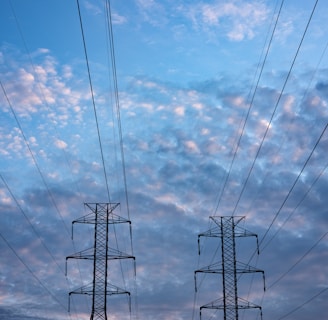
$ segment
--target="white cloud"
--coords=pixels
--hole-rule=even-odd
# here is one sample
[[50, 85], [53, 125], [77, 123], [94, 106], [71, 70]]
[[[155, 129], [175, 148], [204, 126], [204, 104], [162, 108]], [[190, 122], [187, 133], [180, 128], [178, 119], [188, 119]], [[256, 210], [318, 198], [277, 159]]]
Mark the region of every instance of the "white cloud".
[[294, 115], [294, 111], [293, 108], [295, 105], [295, 97], [291, 95], [289, 95], [286, 99], [283, 104], [283, 109], [285, 113], [291, 116]]
[[126, 17], [120, 15], [116, 13], [112, 13], [112, 23], [118, 25], [120, 25], [126, 23], [127, 21]]
[[62, 69], [63, 69], [63, 77], [67, 79], [71, 79], [73, 76], [73, 74], [71, 66], [67, 65], [64, 65]]
[[29, 140], [29, 144], [32, 146], [37, 146], [38, 144], [37, 143], [37, 139], [33, 136], [28, 139]]
[[9, 198], [9, 196], [4, 190], [0, 189], [0, 202], [4, 204], [8, 205], [12, 203], [12, 200], [10, 196]]
[[187, 141], [185, 141], [184, 144], [188, 151], [189, 151], [193, 153], [199, 153], [199, 149], [195, 141], [189, 140]]
[[160, 1], [150, 0], [137, 0], [137, 3], [142, 16], [144, 19], [146, 21], [154, 26], [159, 26], [164, 24], [167, 20], [166, 14], [167, 14], [165, 9], [163, 5], [162, 5]]
[[201, 103], [197, 102], [197, 103], [192, 104], [192, 107], [198, 110], [200, 110], [204, 109], [204, 105]]
[[174, 111], [176, 115], [180, 116], [184, 116], [185, 112], [185, 108], [183, 106], [179, 106], [175, 108]]
[[84, 5], [85, 7], [88, 11], [88, 12], [93, 14], [94, 15], [98, 15], [102, 13], [102, 9], [101, 8], [90, 1], [84, 1]]
[[208, 135], [210, 132], [211, 131], [207, 128], [202, 128], [201, 131], [201, 135]]
[[57, 139], [56, 141], [55, 139], [54, 145], [59, 149], [66, 149], [67, 147], [67, 143], [65, 141]]
[[205, 3], [207, 4], [202, 3], [183, 9], [188, 18], [192, 20], [193, 24], [196, 28], [201, 28], [208, 31], [214, 28], [218, 28], [224, 32], [226, 37], [233, 41], [241, 41], [245, 39], [251, 39], [255, 36], [256, 30], [267, 18], [269, 11], [267, 7], [263, 3], [258, 1], [248, 2], [236, 0], [228, 2], [223, 2], [218, 0], [211, 4]]

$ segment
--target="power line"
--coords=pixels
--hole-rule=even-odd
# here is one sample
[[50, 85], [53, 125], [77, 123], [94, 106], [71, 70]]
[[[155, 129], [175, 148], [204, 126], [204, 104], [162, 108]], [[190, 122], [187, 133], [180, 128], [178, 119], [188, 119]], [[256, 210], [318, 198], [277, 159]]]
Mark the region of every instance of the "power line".
[[[28, 47], [21, 27], [20, 26], [18, 18], [14, 9], [14, 7], [11, 0], [9, 0], [10, 7], [15, 20], [16, 25], [19, 33], [22, 40], [23, 45], [27, 53], [29, 62], [33, 70], [33, 74], [36, 80], [37, 85], [39, 90], [42, 97], [43, 103], [46, 107], [48, 111], [48, 112], [53, 110], [50, 109], [52, 109], [49, 105], [45, 96], [44, 90], [40, 82], [39, 75], [36, 71], [30, 52]], [[64, 155], [67, 165], [72, 177], [73, 177], [73, 174], [71, 164], [68, 158], [67, 151], [63, 148], [61, 149]], [[59, 136], [58, 129], [56, 124], [54, 121], [53, 125], [58, 138]], [[75, 183], [78, 192], [81, 196], [81, 193], [79, 187], [77, 183]]]
[[[323, 51], [321, 55], [314, 71], [312, 74], [311, 79], [305, 91], [299, 104], [301, 105], [304, 101], [308, 94], [311, 85], [314, 79], [314, 77], [317, 72], [325, 54], [328, 48], [328, 42], [327, 42]], [[304, 199], [310, 191], [311, 190], [313, 186], [323, 173], [326, 169], [328, 167], [328, 163], [327, 163], [324, 168], [317, 177], [299, 203], [294, 209], [293, 212], [294, 212]], [[290, 129], [291, 124], [294, 122], [295, 118], [293, 118], [291, 122], [290, 122], [287, 130], [286, 133], [284, 141], [280, 144], [279, 148], [275, 154], [278, 154], [287, 140], [288, 133]], [[257, 198], [255, 197], [254, 197], [251, 204], [249, 206], [247, 210], [247, 214], [250, 211]], [[261, 186], [263, 185], [268, 176], [269, 172], [268, 171], [264, 178], [261, 182]], [[286, 220], [283, 225], [279, 227], [279, 230], [283, 227], [292, 214], [286, 219]], [[316, 126], [315, 125], [314, 123], [312, 127]], [[263, 247], [262, 250], [264, 249]]]
[[[316, 183], [322, 175], [327, 168], [328, 164], [328, 163], [327, 163], [317, 176], [298, 203], [295, 207], [290, 213], [284, 222], [270, 239], [261, 249], [263, 251], [271, 242], [282, 229], [284, 227], [296, 210], [301, 204], [305, 199]], [[307, 88], [303, 95], [301, 101], [305, 101], [304, 100], [309, 90], [311, 84], [322, 60], [328, 47], [328, 43], [327, 43], [322, 53], [316, 66], [315, 70], [312, 75], [311, 79]], [[279, 150], [281, 149], [283, 144], [281, 144]], [[319, 243], [316, 243], [312, 248], [317, 245]], [[285, 274], [280, 277], [282, 278], [287, 274]], [[290, 269], [294, 268], [295, 265], [290, 268]], [[251, 206], [250, 206], [248, 210], [250, 210]], [[302, 171], [305, 168], [303, 167]], [[252, 258], [255, 255], [253, 254]], [[264, 240], [263, 238], [261, 242]], [[262, 183], [263, 185], [263, 180]], [[280, 211], [281, 207], [279, 210]], [[320, 242], [321, 238], [319, 241]]]
[[103, 167], [103, 171], [105, 178], [106, 189], [109, 202], [110, 202], [110, 196], [109, 187], [106, 168], [105, 165], [104, 155], [103, 150], [99, 126], [97, 112], [95, 101], [94, 92], [92, 83], [88, 57], [86, 44], [83, 25], [81, 12], [80, 7], [79, 0], [76, 0], [78, 11], [80, 26], [81, 32], [84, 51], [85, 58], [87, 69], [89, 84], [92, 101], [93, 108], [95, 119], [97, 131], [99, 147], [100, 147], [101, 158]]
[[[32, 151], [28, 141], [23, 130], [19, 120], [6, 92], [5, 88], [0, 79], [0, 85], [12, 113], [14, 117], [21, 134], [28, 149], [34, 164], [40, 176], [49, 196], [54, 207], [63, 224], [66, 231], [70, 238], [70, 233], [66, 224], [61, 214], [53, 196], [51, 191], [50, 190], [45, 178], [35, 157]], [[82, 278], [79, 265], [78, 264], [78, 269], [80, 274], [80, 278], [82, 282]], [[72, 245], [75, 252], [75, 245], [73, 239], [72, 241]]]
[[[55, 301], [65, 310], [67, 309], [54, 295], [42, 282], [18, 254], [16, 251], [10, 244], [7, 240], [2, 234], [0, 231], [0, 236], [6, 244], [11, 250], [17, 258], [25, 267], [30, 273], [34, 278], [40, 285], [52, 298]], [[69, 318], [71, 318], [70, 316], [69, 314]]]
[[129, 199], [128, 195], [127, 186], [127, 181], [126, 172], [125, 159], [123, 143], [122, 127], [121, 118], [120, 105], [120, 101], [118, 91], [117, 75], [116, 68], [115, 50], [114, 43], [113, 32], [112, 21], [112, 17], [110, 1], [106, 0], [107, 6], [106, 15], [108, 23], [109, 32], [108, 32], [110, 40], [110, 48], [112, 67], [112, 72], [114, 87], [115, 102], [116, 108], [117, 119], [119, 131], [119, 139], [120, 147], [122, 162], [122, 166], [124, 185], [126, 203], [127, 209], [128, 219], [130, 219]]
[[57, 266], [60, 271], [64, 274], [66, 273], [64, 271], [58, 263], [53, 255], [45, 243], [42, 239], [39, 233], [36, 229], [31, 222], [29, 218], [21, 206], [4, 178], [0, 172], [0, 177], [4, 184], [6, 188], [10, 194], [16, 205], [27, 221], [35, 234], [38, 238], [45, 249], [51, 257]]
[[[279, 277], [269, 286], [268, 286], [266, 291], [264, 292], [263, 293], [261, 301], [262, 304], [264, 297], [264, 296], [266, 292], [278, 283], [290, 272], [304, 259], [305, 259], [308, 254], [327, 236], [328, 232], [327, 232], [321, 236], [303, 255], [286, 271]], [[289, 315], [297, 310], [310, 301], [309, 301], [295, 309], [291, 312], [287, 314]], [[320, 293], [314, 297], [311, 301], [321, 293]], [[279, 320], [282, 319], [281, 317]]]
[[[108, 180], [105, 164], [104, 154], [102, 144], [98, 119], [93, 88], [92, 83], [88, 57], [87, 50], [86, 42], [84, 32], [83, 24], [79, 0], [76, 1], [78, 11], [80, 26], [82, 38], [87, 70], [92, 101], [98, 136], [98, 140], [100, 148], [102, 162], [105, 179], [107, 193], [109, 202], [111, 197], [110, 196]], [[111, 22], [109, 3], [107, 4], [106, 16], [108, 20], [109, 31], [111, 47], [111, 53], [114, 79], [116, 102], [117, 106], [119, 106], [118, 97], [117, 83], [116, 76], [116, 68], [115, 64], [114, 53]], [[123, 270], [122, 263], [123, 262], [119, 261], [123, 282], [126, 287], [126, 283]], [[118, 242], [116, 229], [114, 224], [113, 227], [114, 234], [117, 250], [118, 248]], [[119, 120], [120, 135], [121, 151], [123, 150], [121, 127], [120, 121]], [[124, 176], [125, 186], [126, 191], [126, 177]], [[124, 163], [124, 156], [122, 153], [122, 159]], [[119, 111], [119, 107], [117, 107], [117, 112]], [[118, 112], [118, 120], [120, 118]], [[125, 168], [124, 170], [124, 175], [125, 175]], [[127, 197], [127, 190], [126, 195]], [[123, 169], [124, 165], [123, 163]]]
[[243, 185], [243, 187], [240, 193], [236, 203], [233, 211], [233, 215], [234, 215], [238, 205], [244, 192], [248, 182], [251, 174], [253, 170], [257, 159], [261, 150], [270, 127], [279, 104], [288, 81], [295, 63], [301, 47], [303, 43], [306, 34], [314, 13], [318, 2], [318, 0], [316, 0], [310, 16], [307, 23], [300, 42], [297, 49], [295, 54], [291, 65], [285, 80], [277, 101], [275, 105], [274, 109], [263, 136], [261, 142], [251, 166], [246, 179]]
[[320, 178], [323, 174], [326, 169], [327, 169], [328, 165], [328, 163], [327, 163], [324, 168], [323, 168], [307, 190], [296, 206], [294, 208], [283, 223], [277, 230], [274, 234], [261, 249], [263, 251], [271, 242], [282, 229], [286, 224], [295, 212], [297, 209], [305, 199], [312, 189], [316, 183]]
[[[123, 177], [125, 196], [128, 219], [130, 221], [130, 211], [126, 172], [125, 159], [123, 142], [122, 127], [120, 107], [120, 101], [118, 91], [117, 72], [115, 54], [114, 37], [113, 33], [112, 16], [110, 0], [106, 0], [106, 15], [110, 47], [110, 51], [112, 67], [112, 73], [114, 88], [115, 101], [117, 121], [118, 122], [120, 150], [121, 154], [122, 166]], [[134, 288], [136, 295], [135, 294], [136, 315], [137, 320], [138, 318], [138, 297], [136, 281], [136, 273], [134, 279]], [[131, 227], [130, 230], [130, 244], [131, 248], [132, 256], [134, 255], [134, 251]]]
[[[61, 273], [65, 275], [65, 273], [61, 266], [58, 263], [48, 247], [42, 239], [39, 233], [36, 229], [31, 222], [29, 218], [23, 209], [16, 197], [13, 193], [9, 186], [4, 178], [0, 172], [0, 177], [11, 196], [14, 201], [16, 205], [19, 209], [25, 218], [45, 249], [51, 257], [53, 261], [54, 261]], [[66, 276], [67, 286], [69, 288], [67, 277]], [[81, 280], [82, 282], [82, 277]]]
[[316, 294], [309, 299], [304, 302], [300, 305], [289, 312], [283, 316], [277, 319], [280, 320], [287, 318], [290, 315], [303, 307], [307, 304], [311, 302], [319, 296], [326, 292], [328, 289], [328, 287], [326, 287]]
[[[232, 160], [230, 164], [228, 172], [225, 179], [217, 205], [215, 209], [215, 213], [217, 212], [219, 205], [231, 173], [232, 168], [236, 158], [237, 153], [239, 149], [242, 137], [244, 133], [247, 121], [249, 117], [251, 109], [252, 109], [254, 100], [264, 68], [271, 46], [275, 32], [281, 12], [284, 2], [284, 0], [282, 0], [275, 22], [275, 23], [269, 42], [268, 47], [267, 47], [264, 59], [261, 65], [260, 71], [251, 100], [249, 104], [249, 106], [243, 125], [233, 156]], [[264, 51], [265, 43], [264, 45], [263, 49]], [[249, 94], [249, 96], [251, 92], [250, 90]]]
[[266, 237], [272, 226], [276, 220], [287, 201], [292, 192], [301, 176], [305, 168], [312, 156], [315, 150], [328, 127], [328, 123], [327, 123], [324, 128], [320, 135], [311, 151], [302, 168], [295, 180], [292, 186], [286, 196], [284, 200], [279, 208], [270, 224], [261, 240], [259, 244], [261, 245]]
[[300, 258], [284, 273], [268, 287], [268, 289], [272, 288], [274, 286], [280, 281], [293, 269], [311, 252], [323, 239], [327, 236], [328, 232], [327, 232], [321, 236], [320, 239], [315, 242], [311, 247], [311, 248], [307, 250], [305, 254], [303, 254], [301, 258]]
[[[275, 215], [261, 240], [258, 242], [260, 247], [267, 235], [281, 211], [288, 199], [301, 176], [305, 168], [312, 156], [316, 148], [325, 132], [328, 127], [328, 122], [315, 144], [311, 152], [303, 165], [302, 169], [301, 170], [295, 180], [293, 184], [285, 198]], [[256, 253], [256, 251], [254, 251], [249, 261], [249, 262], [252, 260]]]
[[50, 190], [47, 182], [34, 155], [32, 151], [29, 143], [26, 137], [19, 120], [6, 92], [5, 88], [0, 79], [0, 85], [2, 89], [4, 95], [6, 99], [12, 113], [15, 119], [17, 125], [24, 140], [26, 147], [27, 147], [32, 159], [35, 166], [38, 172], [47, 191], [48, 195], [51, 200], [52, 203], [55, 208], [57, 213], [61, 220], [68, 235], [70, 236], [70, 233], [57, 205], [51, 191]]

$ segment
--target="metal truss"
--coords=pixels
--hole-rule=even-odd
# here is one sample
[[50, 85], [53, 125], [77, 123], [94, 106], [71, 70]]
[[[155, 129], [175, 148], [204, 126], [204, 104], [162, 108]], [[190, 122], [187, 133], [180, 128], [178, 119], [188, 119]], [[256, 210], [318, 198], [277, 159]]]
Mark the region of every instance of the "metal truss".
[[[85, 205], [90, 211], [90, 213], [72, 222], [72, 238], [73, 236], [73, 226], [75, 223], [94, 224], [94, 246], [90, 248], [75, 253], [66, 257], [66, 274], [67, 272], [67, 263], [68, 259], [81, 259], [93, 261], [93, 280], [91, 284], [82, 287], [73, 291], [69, 292], [69, 297], [73, 294], [81, 294], [92, 295], [92, 307], [90, 320], [107, 320], [107, 296], [122, 294], [130, 296], [130, 292], [114, 285], [108, 283], [108, 260], [133, 259], [135, 262], [135, 257], [115, 249], [109, 247], [109, 224], [129, 223], [131, 232], [131, 221], [114, 214], [114, 210], [119, 206], [119, 203], [86, 203]], [[131, 303], [129, 298], [129, 306], [131, 309]]]
[[241, 262], [237, 262], [236, 257], [236, 243], [235, 241], [237, 237], [247, 237], [252, 236], [256, 237], [257, 243], [257, 251], [259, 254], [257, 235], [237, 226], [240, 221], [244, 219], [244, 217], [222, 216], [213, 216], [209, 218], [215, 223], [215, 226], [207, 231], [198, 235], [198, 251], [200, 255], [200, 237], [208, 237], [221, 238], [221, 261], [220, 261], [199, 269], [194, 272], [195, 286], [195, 290], [197, 293], [197, 274], [199, 273], [222, 274], [222, 279], [223, 297], [213, 301], [200, 307], [200, 319], [202, 316], [202, 309], [223, 309], [224, 320], [238, 320], [240, 309], [245, 309], [256, 308], [260, 309], [262, 318], [262, 312], [261, 307], [238, 297], [238, 288], [237, 283], [239, 274], [254, 273], [262, 273], [265, 291], [265, 284], [264, 271], [250, 266]]

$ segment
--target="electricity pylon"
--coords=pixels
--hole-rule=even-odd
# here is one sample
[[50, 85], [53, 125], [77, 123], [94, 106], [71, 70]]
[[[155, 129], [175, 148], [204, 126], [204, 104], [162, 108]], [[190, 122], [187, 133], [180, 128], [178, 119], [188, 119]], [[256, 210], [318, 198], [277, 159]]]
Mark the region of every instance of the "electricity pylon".
[[94, 224], [94, 247], [76, 253], [66, 257], [66, 271], [67, 269], [67, 260], [71, 258], [78, 259], [93, 260], [93, 280], [92, 284], [84, 286], [76, 290], [70, 292], [69, 297], [73, 294], [83, 294], [92, 295], [92, 307], [90, 320], [107, 320], [107, 296], [119, 294], [127, 294], [130, 298], [130, 292], [108, 283], [108, 260], [125, 259], [131, 259], [135, 260], [134, 256], [122, 252], [117, 249], [110, 248], [108, 243], [109, 235], [109, 224], [115, 224], [128, 223], [131, 229], [131, 221], [117, 215], [113, 212], [119, 205], [119, 203], [85, 203], [86, 207], [92, 212], [72, 222], [72, 238], [73, 236], [73, 225], [77, 223]]
[[[264, 271], [236, 261], [236, 237], [243, 237], [254, 236], [257, 240], [257, 235], [239, 227], [238, 224], [244, 217], [223, 216], [213, 216], [209, 218], [215, 223], [215, 226], [207, 231], [198, 235], [198, 251], [200, 255], [200, 237], [214, 237], [221, 238], [221, 262], [216, 262], [200, 269], [196, 270], [194, 274], [195, 280], [195, 289], [197, 293], [197, 273], [222, 274], [222, 285], [223, 297], [215, 300], [200, 307], [200, 320], [202, 316], [202, 309], [219, 309], [223, 310], [224, 320], [238, 320], [240, 309], [245, 309], [256, 308], [260, 309], [262, 318], [262, 310], [260, 306], [251, 303], [243, 299], [238, 297], [238, 274], [253, 273], [259, 272], [262, 273], [264, 282]], [[257, 242], [257, 252], [259, 255], [258, 242]]]

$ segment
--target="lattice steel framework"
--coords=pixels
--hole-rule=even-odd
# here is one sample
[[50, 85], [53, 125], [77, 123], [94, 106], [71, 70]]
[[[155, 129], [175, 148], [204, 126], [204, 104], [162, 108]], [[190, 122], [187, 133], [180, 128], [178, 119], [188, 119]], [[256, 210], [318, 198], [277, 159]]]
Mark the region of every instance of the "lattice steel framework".
[[91, 212], [87, 215], [72, 222], [72, 238], [73, 236], [73, 225], [77, 223], [94, 224], [94, 247], [87, 249], [66, 257], [66, 271], [67, 269], [67, 260], [71, 258], [80, 259], [93, 260], [93, 280], [92, 284], [80, 288], [69, 293], [69, 297], [72, 294], [85, 294], [92, 295], [92, 307], [90, 320], [107, 320], [107, 295], [124, 294], [130, 296], [130, 292], [108, 283], [108, 260], [125, 259], [131, 259], [135, 260], [134, 256], [122, 252], [117, 249], [110, 248], [108, 244], [109, 234], [109, 225], [113, 224], [128, 223], [130, 227], [130, 235], [131, 233], [131, 221], [114, 214], [114, 210], [119, 206], [119, 203], [87, 203], [86, 206]]
[[[198, 250], [200, 255], [200, 237], [217, 237], [221, 238], [221, 255], [222, 261], [210, 265], [195, 271], [195, 289], [197, 292], [197, 273], [203, 273], [222, 274], [222, 279], [223, 297], [213, 301], [200, 307], [200, 319], [202, 315], [202, 309], [223, 309], [224, 320], [238, 320], [240, 309], [244, 309], [257, 308], [261, 310], [261, 307], [238, 297], [238, 288], [237, 284], [238, 280], [238, 274], [249, 273], [254, 273], [258, 272], [262, 273], [264, 282], [264, 271], [236, 261], [236, 237], [243, 237], [254, 236], [257, 240], [257, 235], [237, 226], [238, 224], [245, 217], [221, 216], [214, 216], [209, 218], [215, 223], [215, 226], [207, 231], [198, 235]], [[257, 253], [258, 251], [258, 241], [257, 243]]]

